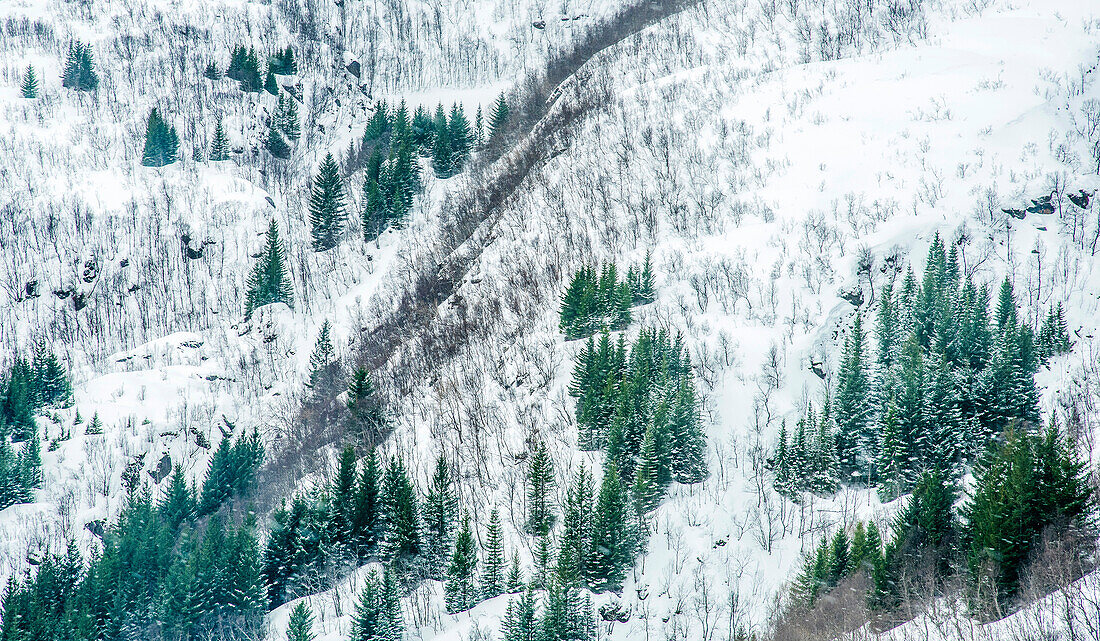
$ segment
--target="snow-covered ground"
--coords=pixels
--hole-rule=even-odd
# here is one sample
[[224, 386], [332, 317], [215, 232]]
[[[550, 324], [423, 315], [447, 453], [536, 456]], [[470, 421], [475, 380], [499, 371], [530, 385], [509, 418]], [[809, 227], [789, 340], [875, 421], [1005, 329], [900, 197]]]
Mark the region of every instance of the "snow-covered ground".
[[[1100, 383], [1096, 356], [1100, 278], [1092, 258], [1100, 208], [1077, 209], [1063, 195], [1100, 188], [1095, 149], [1100, 95], [1100, 7], [1081, 0], [929, 0], [909, 22], [887, 24], [883, 3], [705, 1], [599, 54], [564, 92], [602, 96], [598, 107], [551, 142], [554, 158], [536, 167], [487, 232], [490, 239], [454, 296], [440, 308], [441, 322], [464, 313], [483, 329], [394, 404], [397, 429], [385, 449], [402, 452], [421, 478], [438, 452], [461, 463], [461, 503], [476, 520], [501, 507], [508, 546], [530, 563], [532, 542], [515, 527], [523, 517], [523, 456], [530, 436], [550, 441], [561, 495], [577, 466], [600, 458], [576, 451], [572, 401], [565, 392], [577, 347], [556, 332], [557, 298], [574, 269], [589, 261], [639, 262], [651, 250], [658, 275], [659, 301], [640, 310], [640, 320], [684, 331], [706, 399], [710, 479], [694, 487], [675, 487], [654, 516], [649, 546], [620, 595], [600, 595], [596, 602], [619, 601], [632, 618], [603, 630], [609, 638], [727, 639], [741, 626], [760, 629], [803, 551], [838, 524], [875, 517], [884, 526], [896, 506], [860, 490], [794, 505], [775, 495], [760, 464], [779, 428], [826, 387], [808, 368], [814, 360], [833, 368], [839, 341], [854, 314], [866, 312], [889, 274], [875, 269], [872, 282], [855, 274], [856, 253], [866, 246], [882, 267], [892, 255], [919, 270], [935, 232], [960, 245], [966, 271], [984, 282], [1012, 277], [1028, 323], [1057, 301], [1065, 302], [1076, 349], [1040, 374], [1045, 409], [1077, 403], [1094, 432]], [[74, 437], [43, 457], [46, 480], [36, 503], [0, 511], [0, 580], [25, 566], [25, 554], [69, 537], [95, 545], [84, 523], [113, 516], [120, 504], [121, 470], [136, 455], [152, 471], [164, 454], [200, 475], [210, 452], [197, 445], [196, 431], [215, 444], [226, 429], [259, 427], [273, 443], [301, 392], [310, 349], [322, 320], [332, 320], [338, 349], [345, 353], [391, 309], [417, 260], [434, 252], [442, 200], [474, 187], [465, 176], [429, 183], [406, 227], [365, 246], [354, 223], [345, 244], [321, 256], [310, 252], [304, 207], [308, 176], [326, 150], [341, 151], [361, 132], [373, 96], [426, 104], [463, 102], [469, 115], [617, 2], [345, 3], [345, 15], [329, 3], [135, 0], [75, 8], [65, 2], [16, 1], [0, 4], [0, 283], [0, 353], [5, 358], [45, 336], [73, 367], [77, 405], [43, 422], [48, 435], [99, 412], [106, 434]], [[303, 135], [292, 160], [282, 165], [257, 150], [274, 99], [201, 78], [201, 68], [240, 41], [270, 48], [305, 39], [286, 16], [318, 5], [316, 44], [300, 48], [301, 76], [281, 80], [304, 88]], [[272, 306], [245, 323], [241, 304], [246, 276], [272, 216], [284, 232], [294, 276], [295, 307]], [[404, 602], [412, 639], [462, 640], [497, 628], [508, 598], [497, 597], [455, 617], [443, 613], [440, 585], [428, 582]], [[157, 103], [181, 132], [183, 161], [161, 170], [138, 167], [144, 120]], [[345, 638], [365, 569], [311, 598], [322, 641]], [[71, 36], [92, 41], [103, 87], [95, 97], [60, 88], [60, 65]], [[240, 156], [220, 164], [191, 161], [192, 143], [205, 147], [220, 115]], [[1001, 211], [1054, 191], [1057, 213], [1009, 220]], [[16, 89], [26, 64], [34, 64], [44, 85], [42, 99], [25, 102]], [[863, 4], [874, 8], [844, 46], [820, 35], [824, 24], [832, 38]], [[366, 67], [377, 50], [372, 97], [343, 68], [353, 58]], [[272, 640], [285, 625], [290, 603], [270, 615]], [[839, 296], [858, 287], [867, 301], [859, 309]], [[24, 296], [30, 280], [38, 281], [39, 298]], [[87, 306], [76, 311], [72, 293], [85, 293]], [[896, 634], [919, 635], [919, 620]], [[183, 243], [204, 255], [187, 259]]]

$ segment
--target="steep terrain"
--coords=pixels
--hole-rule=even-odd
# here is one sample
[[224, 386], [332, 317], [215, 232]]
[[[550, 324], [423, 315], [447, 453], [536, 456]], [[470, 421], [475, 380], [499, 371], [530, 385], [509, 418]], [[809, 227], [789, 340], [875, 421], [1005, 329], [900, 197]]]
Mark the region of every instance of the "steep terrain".
[[[558, 328], [560, 296], [575, 271], [586, 264], [655, 265], [657, 301], [635, 309], [629, 337], [648, 323], [683, 333], [703, 402], [709, 476], [703, 483], [674, 486], [650, 518], [649, 542], [619, 593], [595, 595], [596, 607], [613, 604], [630, 616], [600, 623], [600, 638], [734, 639], [743, 631], [763, 631], [804, 552], [839, 526], [873, 518], [885, 529], [904, 499], [883, 504], [874, 491], [850, 488], [795, 504], [777, 494], [764, 464], [781, 428], [834, 387], [840, 348], [856, 314], [869, 321], [885, 283], [911, 265], [919, 275], [936, 233], [957, 247], [964, 272], [984, 284], [1012, 280], [1024, 322], [1037, 328], [1050, 304], [1064, 304], [1075, 348], [1039, 372], [1043, 412], [1079, 410], [1094, 463], [1098, 277], [1093, 260], [1100, 223], [1095, 198], [1082, 208], [1067, 196], [1098, 190], [1100, 14], [1076, 0], [952, 1], [900, 3], [698, 2], [598, 52], [549, 95], [542, 124], [511, 144], [501, 160], [441, 181], [430, 175], [405, 224], [365, 244], [355, 220], [340, 247], [321, 254], [309, 248], [308, 182], [326, 151], [342, 154], [362, 133], [376, 98], [487, 107], [524, 70], [536, 70], [616, 7], [615, 3], [242, 2], [190, 3], [136, 1], [117, 3], [13, 2], [0, 7], [0, 188], [3, 300], [0, 339], [5, 360], [45, 339], [72, 370], [76, 404], [39, 419], [48, 441], [81, 417], [100, 416], [104, 435], [76, 435], [42, 457], [45, 481], [32, 502], [0, 512], [0, 579], [22, 571], [32, 556], [72, 538], [88, 552], [98, 541], [86, 524], [115, 517], [124, 501], [122, 472], [136, 456], [149, 479], [166, 453], [197, 480], [221, 437], [259, 428], [271, 453], [297, 440], [310, 352], [322, 321], [331, 320], [338, 352], [350, 362], [368, 362], [391, 410], [392, 430], [380, 451], [401, 454], [422, 489], [440, 453], [458, 464], [458, 503], [481, 534], [493, 506], [502, 510], [506, 543], [530, 573], [539, 550], [524, 528], [527, 451], [536, 440], [549, 444], [559, 505], [578, 467], [601, 470], [603, 453], [580, 452], [569, 382], [582, 341], [565, 341]], [[301, 90], [302, 136], [288, 161], [273, 160], [261, 146], [275, 98], [200, 75], [209, 59], [223, 65], [236, 44], [298, 48], [300, 73], [278, 81]], [[497, 638], [508, 595], [447, 615], [439, 581], [424, 581], [402, 602], [411, 639]], [[947, 605], [892, 632], [896, 638], [1008, 638], [1022, 626], [1065, 627], [1056, 596], [1010, 619], [981, 627]], [[296, 304], [267, 306], [244, 319], [246, 280], [271, 218], [285, 231]], [[316, 614], [318, 639], [346, 639], [368, 567], [305, 599]], [[140, 167], [145, 118], [156, 104], [180, 130], [182, 161], [164, 168]], [[92, 42], [102, 84], [95, 94], [76, 93], [59, 85], [69, 40]], [[224, 120], [234, 152], [230, 163], [192, 160], [192, 148], [207, 149], [217, 117]], [[25, 101], [17, 89], [26, 64], [34, 64], [43, 85], [40, 99]], [[268, 639], [282, 639], [292, 602], [270, 614]], [[1007, 215], [1051, 194], [1051, 212]], [[1097, 606], [1091, 595], [1073, 605], [1086, 620]], [[359, 200], [363, 177], [348, 176], [348, 192]], [[1085, 596], [1097, 593], [1092, 575], [1078, 584]]]

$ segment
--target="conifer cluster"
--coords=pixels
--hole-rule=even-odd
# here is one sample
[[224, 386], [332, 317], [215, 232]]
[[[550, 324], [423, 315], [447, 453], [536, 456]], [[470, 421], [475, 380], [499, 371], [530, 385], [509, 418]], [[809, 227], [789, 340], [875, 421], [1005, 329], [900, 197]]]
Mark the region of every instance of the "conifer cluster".
[[1003, 281], [991, 312], [989, 289], [961, 276], [955, 246], [948, 253], [938, 235], [931, 246], [922, 282], [909, 269], [900, 287], [886, 285], [875, 315], [877, 351], [869, 358], [861, 319], [858, 314], [846, 338], [835, 393], [818, 422], [804, 418], [791, 442], [784, 432], [771, 460], [778, 490], [793, 498], [799, 491], [832, 492], [839, 481], [876, 484], [886, 500], [910, 491], [922, 473], [937, 467], [954, 476], [979, 457], [991, 440], [1009, 427], [1034, 425], [1038, 420], [1038, 395], [1033, 376], [1043, 359], [1069, 350], [1068, 333], [1058, 307], [1052, 308], [1037, 338], [1029, 325], [1020, 322], [1011, 282]]
[[403, 101], [392, 111], [384, 102], [378, 102], [372, 117], [367, 126], [356, 157], [359, 164], [365, 161], [366, 169], [363, 187], [361, 216], [364, 239], [368, 242], [378, 237], [388, 226], [400, 224], [412, 206], [414, 196], [421, 191], [420, 168], [417, 158], [417, 144], [414, 140], [414, 130]]
[[625, 329], [632, 320], [631, 307], [655, 301], [654, 279], [648, 253], [641, 269], [629, 268], [625, 280], [619, 280], [616, 264], [611, 262], [598, 271], [595, 267], [585, 266], [577, 271], [563, 295], [560, 310], [560, 329], [568, 340], [583, 338], [605, 330], [616, 331]]
[[[227, 496], [250, 487], [256, 459], [263, 455], [255, 434], [221, 445], [210, 474], [204, 483], [201, 497], [187, 481], [177, 465], [161, 498], [155, 501], [148, 490], [134, 488], [116, 522], [103, 534], [102, 549], [86, 563], [72, 545], [65, 554], [48, 554], [35, 572], [13, 579], [3, 598], [1, 639], [34, 639], [197, 638], [249, 637], [259, 632], [265, 607], [260, 551], [253, 517], [247, 516], [235, 526], [219, 507]], [[247, 464], [230, 460], [247, 449]], [[208, 519], [199, 519], [200, 514], [212, 514]]]
[[99, 80], [94, 68], [93, 56], [89, 45], [77, 41], [70, 44], [68, 55], [63, 72], [62, 81], [63, 87], [70, 88], [80, 91], [94, 91], [98, 88]]
[[258, 92], [264, 89], [264, 78], [261, 74], [259, 58], [254, 48], [246, 47], [242, 45], [233, 48], [229, 64], [226, 71], [226, 77], [238, 81], [242, 90], [246, 92]]
[[10, 438], [17, 442], [29, 439], [36, 433], [35, 412], [44, 407], [67, 406], [72, 403], [72, 388], [67, 371], [56, 356], [44, 343], [39, 343], [31, 360], [17, 356], [11, 367], [0, 380], [0, 439]]
[[272, 220], [266, 235], [265, 247], [249, 278], [245, 309], [246, 317], [259, 307], [278, 302], [293, 306], [293, 293], [283, 248], [279, 236], [277, 224]]

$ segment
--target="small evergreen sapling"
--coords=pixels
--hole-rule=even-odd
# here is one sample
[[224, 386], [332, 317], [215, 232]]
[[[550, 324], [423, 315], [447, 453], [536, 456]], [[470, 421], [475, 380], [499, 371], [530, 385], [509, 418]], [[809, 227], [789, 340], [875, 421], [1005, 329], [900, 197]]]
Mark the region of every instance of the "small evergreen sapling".
[[21, 85], [21, 92], [23, 97], [27, 99], [34, 99], [38, 97], [39, 87], [37, 77], [33, 66], [28, 65], [24, 74]]

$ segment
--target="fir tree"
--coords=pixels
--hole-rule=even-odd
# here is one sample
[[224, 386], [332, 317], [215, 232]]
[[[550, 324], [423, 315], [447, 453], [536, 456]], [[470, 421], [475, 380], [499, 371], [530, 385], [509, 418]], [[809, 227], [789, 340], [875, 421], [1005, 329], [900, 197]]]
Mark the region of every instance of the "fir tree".
[[469, 125], [460, 105], [454, 102], [447, 124], [447, 139], [450, 147], [451, 157], [450, 162], [451, 172], [456, 173], [462, 170], [468, 159], [473, 143]]
[[343, 373], [332, 342], [330, 323], [326, 318], [322, 323], [310, 360], [309, 381], [309, 386], [313, 391], [315, 396], [321, 398], [328, 398], [336, 394], [341, 384]]
[[494, 104], [489, 123], [490, 139], [499, 139], [503, 133], [507, 122], [510, 116], [509, 107], [502, 92]]
[[529, 531], [538, 536], [544, 536], [548, 534], [554, 522], [554, 515], [550, 501], [553, 479], [553, 467], [544, 443], [537, 441], [533, 448], [527, 474], [527, 527]]
[[325, 251], [334, 247], [339, 241], [345, 220], [345, 198], [339, 168], [330, 152], [320, 166], [317, 177], [313, 181], [313, 185], [309, 208], [309, 217], [314, 251]]
[[705, 459], [705, 438], [699, 417], [694, 385], [690, 378], [685, 378], [679, 385], [669, 418], [671, 473], [674, 480], [683, 484], [691, 484], [701, 482], [706, 478], [707, 470]]
[[210, 80], [218, 80], [222, 77], [214, 61], [209, 61], [204, 70], [204, 77]]
[[504, 549], [503, 536], [498, 509], [493, 508], [490, 513], [488, 526], [485, 539], [484, 561], [481, 582], [482, 596], [486, 599], [503, 594], [506, 588], [504, 571], [506, 562]]
[[524, 589], [524, 585], [523, 572], [520, 565], [519, 553], [513, 549], [512, 559], [507, 579], [507, 591], [512, 594], [520, 592]]
[[300, 601], [295, 606], [291, 613], [288, 624], [287, 631], [287, 641], [312, 641], [316, 638], [313, 633], [313, 628], [314, 620], [313, 615], [309, 607], [304, 601]]
[[170, 126], [161, 116], [155, 106], [151, 112], [148, 119], [142, 162], [143, 166], [159, 167], [176, 162], [178, 158], [179, 140], [174, 127]]
[[477, 552], [469, 525], [468, 519], [464, 519], [462, 528], [456, 539], [453, 553], [447, 569], [447, 580], [444, 587], [446, 604], [448, 612], [455, 613], [470, 609], [477, 602], [477, 591], [474, 578], [477, 562]]
[[633, 525], [635, 521], [631, 513], [631, 508], [614, 462], [605, 471], [595, 507], [590, 556], [587, 566], [587, 577], [589, 585], [596, 591], [617, 591], [621, 586], [627, 568], [633, 560], [637, 538]]
[[503, 634], [504, 641], [541, 641], [541, 631], [538, 626], [537, 613], [537, 605], [533, 589], [529, 587], [518, 597], [510, 600], [501, 627]]
[[103, 434], [103, 430], [102, 423], [98, 416], [98, 412], [95, 412], [89, 424], [85, 430], [85, 435], [98, 435]]
[[279, 86], [272, 70], [269, 68], [267, 72], [264, 84], [264, 90], [274, 96], [279, 96]]
[[355, 432], [372, 439], [379, 433], [385, 421], [382, 404], [368, 371], [363, 367], [359, 367], [353, 372], [347, 393], [347, 404], [349, 412], [349, 419]]
[[62, 78], [63, 87], [75, 89], [79, 91], [95, 91], [98, 87], [98, 76], [95, 72], [93, 58], [89, 45], [77, 41], [70, 44], [68, 55]]
[[441, 103], [437, 107], [433, 123], [434, 131], [432, 146], [432, 167], [438, 177], [444, 179], [454, 175], [454, 152], [446, 117]]
[[383, 521], [384, 501], [382, 493], [382, 474], [375, 451], [372, 449], [368, 455], [357, 483], [354, 508], [354, 525], [353, 530], [356, 534], [356, 541], [361, 558], [376, 549], [383, 536]]
[[330, 536], [336, 546], [336, 554], [342, 561], [358, 561], [358, 524], [355, 513], [358, 474], [356, 457], [354, 448], [347, 444], [340, 454], [337, 471], [330, 484], [329, 493], [331, 497], [330, 528]]
[[194, 491], [187, 483], [181, 467], [177, 464], [174, 468], [172, 474], [169, 478], [169, 485], [157, 508], [161, 517], [171, 530], [177, 530], [183, 522], [192, 517], [196, 510]]
[[265, 147], [272, 156], [279, 159], [287, 159], [290, 155], [290, 147], [279, 128], [276, 119], [272, 118], [268, 124], [268, 133], [265, 142]]
[[451, 470], [442, 454], [437, 459], [436, 466], [430, 481], [427, 495], [424, 505], [425, 537], [425, 553], [428, 576], [437, 579], [442, 579], [447, 571], [447, 563], [454, 538], [455, 522], [457, 515], [457, 501], [452, 484]]
[[838, 376], [839, 381], [835, 404], [837, 430], [836, 447], [841, 472], [845, 477], [866, 470], [866, 453], [862, 451], [860, 445], [866, 442], [868, 437], [868, 416], [869, 384], [867, 379], [863, 355], [864, 338], [860, 316], [857, 314], [845, 343], [844, 358]]
[[395, 456], [389, 463], [384, 484], [386, 529], [385, 536], [385, 558], [393, 563], [402, 576], [418, 568], [418, 557], [423, 553], [423, 543], [419, 507], [415, 491], [408, 477], [403, 462]]
[[266, 244], [263, 252], [249, 278], [245, 312], [247, 317], [256, 309], [265, 305], [282, 302], [293, 308], [293, 293], [276, 222], [272, 220], [266, 235]]
[[223, 125], [221, 118], [219, 118], [216, 125], [210, 152], [209, 159], [216, 162], [221, 161], [229, 160], [229, 143]]
[[21, 93], [24, 99], [34, 99], [38, 97], [39, 87], [37, 77], [33, 66], [28, 65], [25, 71], [21, 85]]

